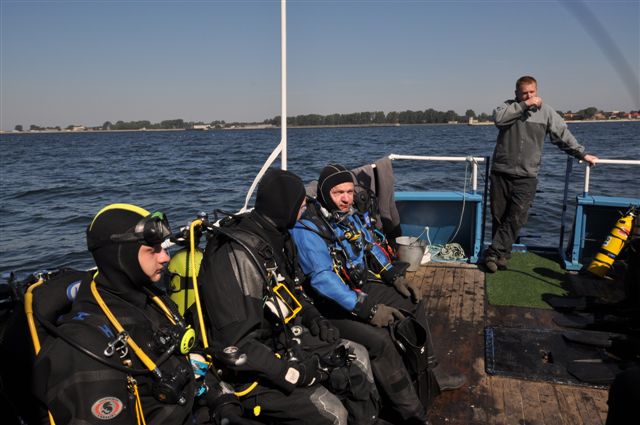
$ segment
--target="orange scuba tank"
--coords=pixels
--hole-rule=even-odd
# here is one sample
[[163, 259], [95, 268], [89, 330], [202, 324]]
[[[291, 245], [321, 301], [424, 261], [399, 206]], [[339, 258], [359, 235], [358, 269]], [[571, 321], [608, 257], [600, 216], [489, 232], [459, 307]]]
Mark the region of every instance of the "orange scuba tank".
[[604, 277], [611, 268], [617, 256], [621, 251], [630, 235], [637, 212], [635, 208], [631, 208], [624, 217], [620, 218], [607, 237], [600, 249], [588, 267], [587, 270], [597, 276]]

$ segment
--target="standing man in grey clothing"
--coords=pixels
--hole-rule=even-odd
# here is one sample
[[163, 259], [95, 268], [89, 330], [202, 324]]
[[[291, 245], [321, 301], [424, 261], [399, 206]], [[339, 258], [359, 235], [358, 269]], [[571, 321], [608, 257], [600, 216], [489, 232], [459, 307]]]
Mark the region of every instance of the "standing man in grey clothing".
[[542, 101], [537, 92], [537, 81], [532, 76], [523, 76], [516, 81], [515, 100], [508, 100], [494, 110], [494, 121], [499, 130], [492, 161], [490, 194], [492, 219], [492, 243], [485, 253], [485, 264], [487, 271], [492, 273], [505, 268], [510, 257], [512, 245], [517, 238], [520, 230], [527, 221], [528, 211], [534, 198], [537, 185], [537, 177], [540, 166], [545, 135], [549, 135], [551, 142], [568, 154], [595, 166], [598, 157], [585, 153], [585, 149], [570, 132], [565, 122], [552, 107]]

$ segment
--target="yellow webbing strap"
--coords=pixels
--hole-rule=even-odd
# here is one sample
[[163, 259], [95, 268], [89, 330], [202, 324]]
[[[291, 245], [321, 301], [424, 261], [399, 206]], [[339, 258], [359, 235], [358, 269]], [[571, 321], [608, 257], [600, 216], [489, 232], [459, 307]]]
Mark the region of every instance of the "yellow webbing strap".
[[151, 298], [156, 304], [165, 314], [169, 321], [174, 325], [176, 324], [175, 320], [173, 319], [173, 315], [171, 312], [161, 299], [155, 295], [150, 295]]
[[136, 419], [137, 425], [146, 425], [146, 420], [145, 420], [141, 402], [139, 394], [137, 385], [137, 381], [132, 377], [128, 375], [128, 385], [130, 390], [133, 394], [135, 398], [135, 407]]
[[27, 318], [29, 330], [33, 344], [36, 356], [41, 349], [40, 341], [38, 336], [34, 318], [33, 305], [33, 290], [37, 287], [44, 283], [44, 279], [40, 278], [37, 282], [29, 286], [25, 294], [24, 304], [25, 312]]
[[[33, 290], [37, 287], [44, 283], [44, 279], [40, 278], [37, 282], [29, 286], [25, 294], [25, 298], [24, 303], [25, 313], [27, 318], [29, 330], [33, 344], [35, 353], [37, 355], [41, 349], [40, 341], [38, 336], [34, 318], [33, 305]], [[48, 414], [50, 425], [56, 425], [52, 415], [50, 411], [48, 411]]]
[[198, 219], [192, 222], [189, 229], [190, 235], [190, 252], [191, 274], [193, 285], [194, 297], [194, 301], [196, 305], [196, 309], [200, 326], [201, 337], [204, 349], [208, 348], [208, 341], [203, 316], [196, 276], [195, 253], [195, 239], [194, 230], [196, 226], [200, 226], [203, 222], [202, 220]]
[[[111, 323], [116, 329], [118, 333], [124, 332], [124, 328], [122, 326], [110, 310], [98, 292], [96, 287], [95, 280], [92, 280], [91, 285], [91, 291], [98, 304], [105, 314]], [[158, 368], [153, 361], [146, 355], [133, 339], [129, 336], [126, 343], [132, 348], [135, 353], [150, 371], [154, 371]]]
[[241, 397], [246, 395], [253, 391], [258, 384], [257, 380], [256, 382], [255, 380], [249, 387], [244, 390], [235, 392], [234, 393], [237, 397]]
[[335, 273], [339, 278], [344, 285], [349, 286], [348, 284], [343, 278], [341, 274], [342, 273], [342, 269], [337, 266], [334, 261], [333, 268], [333, 269]]

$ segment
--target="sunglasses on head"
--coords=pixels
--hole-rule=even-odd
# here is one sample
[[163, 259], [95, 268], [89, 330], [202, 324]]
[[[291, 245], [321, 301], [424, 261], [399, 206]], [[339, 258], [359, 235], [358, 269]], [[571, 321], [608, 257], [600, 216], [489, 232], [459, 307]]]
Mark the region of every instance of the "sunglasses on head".
[[138, 242], [150, 246], [158, 245], [164, 242], [171, 234], [171, 232], [168, 220], [165, 214], [161, 212], [155, 212], [141, 219], [135, 226], [132, 232], [117, 234], [112, 235], [110, 239], [114, 242]]

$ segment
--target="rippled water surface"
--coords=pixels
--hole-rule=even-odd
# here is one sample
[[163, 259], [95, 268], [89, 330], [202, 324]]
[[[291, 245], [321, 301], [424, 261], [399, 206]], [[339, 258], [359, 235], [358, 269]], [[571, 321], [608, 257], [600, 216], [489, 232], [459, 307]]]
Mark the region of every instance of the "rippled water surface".
[[[15, 271], [22, 274], [44, 269], [53, 269], [65, 266], [88, 268], [93, 264], [85, 246], [84, 232], [93, 215], [106, 205], [118, 202], [133, 203], [149, 209], [166, 211], [174, 227], [191, 221], [199, 211], [210, 212], [217, 208], [235, 211], [241, 207], [254, 177], [279, 140], [279, 130], [196, 131], [53, 134], [16, 134], [0, 135], [1, 174], [0, 203], [0, 272]], [[352, 167], [371, 162], [390, 153], [447, 156], [491, 156], [497, 132], [493, 126], [436, 125], [368, 128], [289, 129], [288, 168], [301, 176], [306, 182], [316, 178], [321, 168], [329, 161], [340, 162]], [[538, 193], [528, 226], [523, 233], [539, 236], [535, 244], [557, 245], [566, 159], [565, 155], [548, 142], [545, 151]], [[588, 151], [609, 159], [640, 159], [640, 122], [621, 122], [617, 123], [587, 123], [570, 125], [571, 130]], [[394, 162], [397, 190], [462, 190], [464, 186], [465, 163]], [[592, 170], [591, 193], [640, 197], [640, 170], [636, 167], [609, 166], [601, 165]], [[571, 200], [582, 190], [583, 166], [576, 166], [571, 181]], [[480, 178], [480, 186], [484, 185], [484, 170]]]

